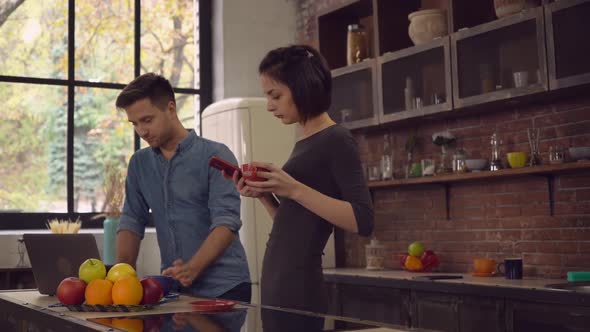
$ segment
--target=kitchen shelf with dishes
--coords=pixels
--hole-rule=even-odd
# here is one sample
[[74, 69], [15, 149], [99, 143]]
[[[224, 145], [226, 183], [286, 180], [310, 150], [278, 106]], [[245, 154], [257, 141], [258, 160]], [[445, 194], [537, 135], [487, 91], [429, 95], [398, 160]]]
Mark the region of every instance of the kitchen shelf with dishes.
[[590, 86], [590, 63], [584, 59], [590, 51], [590, 42], [582, 32], [590, 30], [590, 0], [564, 0], [553, 2], [546, 0], [485, 0], [475, 2], [471, 0], [416, 0], [400, 1], [378, 0], [352, 0], [318, 15], [318, 37], [320, 51], [326, 58], [334, 76], [333, 106], [329, 111], [334, 120], [351, 129], [362, 128], [391, 123], [413, 118], [446, 114], [450, 111], [500, 103], [510, 104], [521, 101], [533, 100], [570, 87]]
[[[368, 186], [371, 191], [388, 188], [395, 188], [420, 185], [443, 185], [445, 190], [446, 212], [446, 218], [450, 220], [450, 185], [454, 183], [487, 180], [501, 179], [513, 177], [532, 176], [544, 176], [547, 180], [547, 186], [549, 209], [549, 215], [554, 216], [554, 201], [555, 175], [572, 173], [590, 171], [590, 160], [580, 160], [576, 162], [529, 166], [518, 168], [499, 169], [494, 171], [486, 170], [457, 173], [448, 173], [403, 179], [398, 179], [379, 181], [369, 181]], [[586, 153], [590, 152], [588, 147]], [[590, 158], [589, 154], [586, 158]]]

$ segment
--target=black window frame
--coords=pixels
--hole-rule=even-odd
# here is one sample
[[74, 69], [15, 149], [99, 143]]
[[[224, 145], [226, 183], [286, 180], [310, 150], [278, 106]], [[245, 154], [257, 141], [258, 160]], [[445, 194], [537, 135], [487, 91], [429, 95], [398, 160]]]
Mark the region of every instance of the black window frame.
[[[75, 0], [68, 0], [68, 68], [67, 79], [50, 79], [30, 77], [0, 75], [0, 83], [21, 83], [60, 86], [67, 87], [68, 106], [67, 111], [67, 146], [66, 150], [67, 186], [67, 213], [33, 212], [0, 212], [0, 230], [14, 230], [45, 229], [47, 221], [54, 218], [74, 220], [78, 219], [82, 221], [82, 228], [102, 228], [103, 218], [93, 219], [98, 213], [74, 213], [74, 106], [75, 88], [83, 87], [111, 89], [122, 90], [126, 84], [112, 83], [101, 83], [75, 80]], [[202, 110], [212, 102], [212, 0], [199, 0], [198, 20], [199, 24], [199, 71], [200, 89], [184, 88], [174, 88], [175, 93], [200, 95], [199, 119], [201, 116]], [[141, 24], [141, 0], [135, 0], [134, 37], [134, 77], [138, 77], [141, 72], [141, 42], [140, 38]], [[137, 134], [134, 134], [134, 151], [140, 150], [140, 140]]]

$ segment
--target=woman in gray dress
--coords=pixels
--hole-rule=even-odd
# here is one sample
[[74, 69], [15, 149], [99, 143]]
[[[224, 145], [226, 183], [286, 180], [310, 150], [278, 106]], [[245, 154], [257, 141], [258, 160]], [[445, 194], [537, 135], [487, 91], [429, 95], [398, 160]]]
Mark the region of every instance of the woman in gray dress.
[[[260, 80], [263, 91], [268, 100], [267, 110], [286, 125], [301, 124], [302, 136], [296, 143], [288, 160], [282, 168], [266, 162], [252, 162], [253, 166], [266, 168], [270, 172], [257, 172], [259, 176], [268, 180], [259, 182], [244, 180], [235, 173], [233, 179], [241, 195], [259, 199], [274, 220], [263, 262], [261, 281], [261, 303], [267, 305], [316, 312], [325, 312], [327, 308], [327, 299], [322, 272], [321, 259], [325, 245], [334, 227], [369, 237], [373, 227], [373, 210], [356, 142], [348, 130], [334, 122], [327, 113], [331, 102], [331, 74], [322, 55], [313, 48], [305, 45], [295, 45], [271, 50], [261, 62], [259, 68]], [[264, 331], [322, 331], [323, 320], [315, 318], [290, 317], [276, 314], [262, 313]]]

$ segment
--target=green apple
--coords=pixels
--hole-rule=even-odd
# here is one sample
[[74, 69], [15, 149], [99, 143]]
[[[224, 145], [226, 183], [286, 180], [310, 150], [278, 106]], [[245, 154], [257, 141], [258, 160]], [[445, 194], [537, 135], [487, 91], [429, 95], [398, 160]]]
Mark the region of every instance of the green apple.
[[107, 279], [114, 283], [118, 280], [122, 278], [122, 277], [129, 276], [137, 277], [135, 269], [130, 265], [126, 263], [120, 263], [116, 264], [110, 268], [107, 275]]
[[418, 241], [411, 243], [408, 248], [408, 254], [412, 256], [419, 257], [423, 254], [425, 249], [424, 244]]
[[100, 259], [90, 258], [85, 261], [80, 265], [79, 270], [79, 278], [83, 280], [87, 284], [96, 279], [104, 279], [106, 276], [106, 268], [104, 264]]

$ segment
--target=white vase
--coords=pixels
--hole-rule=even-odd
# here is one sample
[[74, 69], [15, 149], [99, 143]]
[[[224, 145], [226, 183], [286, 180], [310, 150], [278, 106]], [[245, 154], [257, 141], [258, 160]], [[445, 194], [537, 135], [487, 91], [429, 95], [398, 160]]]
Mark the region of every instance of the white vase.
[[428, 42], [437, 37], [441, 37], [448, 34], [447, 16], [445, 10], [437, 9], [430, 9], [426, 10], [422, 10], [411, 13], [408, 17], [410, 21], [408, 32], [412, 42], [416, 45], [420, 45]]
[[494, 5], [496, 16], [500, 18], [514, 14], [519, 12], [530, 6], [527, 6], [527, 0], [494, 0]]

